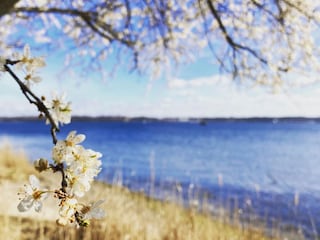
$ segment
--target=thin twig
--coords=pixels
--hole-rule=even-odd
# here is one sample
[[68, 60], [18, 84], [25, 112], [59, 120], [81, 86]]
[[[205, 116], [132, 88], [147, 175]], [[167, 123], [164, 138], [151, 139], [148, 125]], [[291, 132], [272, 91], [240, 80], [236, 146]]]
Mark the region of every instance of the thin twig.
[[[19, 78], [10, 68], [9, 65], [14, 65], [20, 62], [19, 60], [15, 61], [10, 60], [6, 60], [6, 64], [4, 65], [5, 69], [12, 77], [17, 83], [25, 97], [27, 98], [30, 103], [36, 105], [39, 111], [44, 114], [47, 119], [48, 119], [51, 126], [51, 134], [54, 145], [58, 142], [57, 138], [55, 133], [59, 131], [59, 129], [57, 125], [53, 119], [48, 109], [40, 98], [35, 95]], [[50, 165], [51, 169], [55, 172], [61, 172], [62, 177], [61, 184], [61, 191], [66, 192], [67, 183], [66, 179], [66, 175], [64, 171], [64, 165], [61, 163], [55, 165], [53, 164]]]
[[57, 142], [56, 132], [59, 132], [59, 129], [48, 110], [48, 108], [44, 105], [43, 101], [34, 94], [18, 77], [10, 68], [9, 65], [14, 65], [18, 63], [20, 61], [16, 61], [6, 60], [6, 64], [4, 66], [6, 70], [13, 78], [16, 81], [25, 97], [27, 98], [30, 103], [36, 105], [39, 111], [43, 113], [47, 119], [48, 119], [51, 126], [51, 133], [52, 139], [54, 144], [58, 143]]
[[61, 188], [60, 190], [65, 193], [66, 193], [66, 188], [68, 185], [66, 180], [66, 176], [64, 171], [64, 167], [63, 163], [59, 163], [55, 165], [54, 164], [50, 164], [50, 168], [51, 168], [53, 172], [60, 172], [61, 174], [62, 179], [61, 182]]
[[[235, 41], [232, 37], [228, 32], [226, 27], [223, 22], [217, 10], [212, 2], [212, 0], [207, 0], [207, 3], [210, 11], [217, 22], [220, 29], [226, 41], [231, 48], [233, 52], [233, 58], [235, 59], [236, 55], [239, 50], [242, 50], [248, 52], [255, 58], [265, 65], [269, 67], [269, 62], [263, 57], [259, 55], [258, 51], [255, 50], [249, 47], [250, 46], [243, 45]], [[289, 69], [287, 67], [283, 67], [277, 66], [277, 69], [282, 72], [287, 72]], [[233, 63], [233, 64], [235, 68], [237, 63]], [[234, 73], [236, 73], [237, 70], [236, 67]]]

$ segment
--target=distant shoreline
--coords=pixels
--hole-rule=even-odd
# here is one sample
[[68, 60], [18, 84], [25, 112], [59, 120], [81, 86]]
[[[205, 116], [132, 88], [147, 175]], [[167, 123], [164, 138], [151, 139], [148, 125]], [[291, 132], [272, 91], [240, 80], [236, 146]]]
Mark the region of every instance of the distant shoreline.
[[[74, 116], [71, 121], [89, 121], [112, 122], [185, 122], [198, 123], [204, 125], [211, 122], [271, 122], [275, 123], [282, 122], [320, 122], [320, 117], [242, 117], [244, 118], [238, 117], [225, 117], [203, 118], [192, 117], [188, 118], [166, 118], [144, 117], [134, 117], [112, 116], [100, 116], [96, 117], [86, 116]], [[30, 117], [0, 117], [0, 121], [4, 122], [5, 121], [37, 121], [42, 120], [36, 117]]]

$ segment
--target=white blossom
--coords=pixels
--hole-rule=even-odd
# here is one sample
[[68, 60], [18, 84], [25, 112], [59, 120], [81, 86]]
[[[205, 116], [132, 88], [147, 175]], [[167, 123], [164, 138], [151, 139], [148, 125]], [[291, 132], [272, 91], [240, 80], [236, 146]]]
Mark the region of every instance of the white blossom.
[[[45, 62], [43, 58], [39, 57], [31, 57], [30, 48], [28, 44], [26, 44], [23, 50], [23, 54], [18, 53], [14, 53], [13, 56], [14, 60], [19, 62], [14, 65], [16, 69], [25, 71], [24, 83], [29, 89], [33, 83], [39, 83], [42, 79], [41, 77], [37, 75], [37, 69], [45, 66]], [[1, 72], [1, 67], [0, 70]]]
[[73, 153], [74, 156], [72, 161], [67, 162], [66, 172], [68, 183], [68, 191], [71, 195], [75, 195], [81, 198], [90, 188], [92, 182], [101, 170], [101, 161], [98, 159], [103, 155], [90, 149], [86, 149], [81, 146], [78, 146]]
[[[72, 113], [71, 107], [71, 103], [65, 101], [65, 96], [64, 94], [59, 96], [55, 94], [50, 102], [46, 101], [45, 102], [46, 107], [49, 109], [52, 117], [57, 126], [60, 124], [58, 123], [65, 124], [69, 124], [71, 121], [71, 111]], [[49, 123], [48, 119], [47, 118], [47, 123]]]
[[[53, 160], [57, 163], [62, 163], [60, 162], [67, 161], [65, 160], [71, 158], [73, 159], [73, 151], [77, 148], [78, 144], [84, 141], [85, 137], [85, 135], [81, 134], [76, 135], [76, 131], [71, 131], [68, 135], [65, 140], [59, 140], [53, 148], [52, 153]], [[68, 162], [72, 161], [72, 160], [68, 160]]]
[[74, 216], [76, 212], [78, 202], [77, 199], [73, 198], [66, 198], [65, 200], [61, 202], [61, 206], [59, 210], [59, 216], [60, 216], [57, 221], [58, 224], [63, 226], [68, 224], [70, 221], [71, 223], [75, 221], [75, 216]]
[[32, 70], [32, 72], [27, 73], [25, 77], [24, 78], [25, 82], [24, 82], [29, 89], [33, 83], [37, 83], [41, 82], [42, 78], [39, 76], [35, 75], [35, 74]]
[[31, 57], [30, 46], [27, 44], [24, 46], [23, 53], [24, 54], [14, 53], [14, 60], [18, 60], [19, 62], [14, 66], [18, 69], [25, 69], [27, 73], [27, 74], [34, 73], [37, 68], [40, 68], [45, 66], [46, 65], [44, 59], [41, 57]]
[[98, 200], [98, 201], [93, 203], [89, 205], [86, 205], [82, 207], [81, 211], [80, 211], [83, 216], [83, 219], [101, 219], [105, 217], [105, 212], [100, 206], [106, 201], [104, 200]]
[[40, 189], [40, 183], [37, 177], [33, 175], [29, 175], [29, 185], [25, 185], [25, 192], [22, 193], [24, 196], [17, 207], [20, 212], [24, 212], [28, 210], [34, 206], [35, 211], [40, 212], [42, 207], [42, 201], [47, 198], [48, 192], [47, 194], [47, 189]]
[[91, 149], [86, 149], [81, 146], [78, 146], [73, 153], [74, 157], [72, 162], [70, 162], [66, 161], [68, 165], [72, 165], [70, 168], [82, 174], [82, 173], [87, 175], [91, 177], [92, 178], [96, 176], [100, 172], [101, 168], [100, 169], [102, 162], [98, 159], [102, 157], [102, 153], [94, 151]]
[[74, 195], [78, 197], [83, 197], [86, 192], [90, 190], [92, 181], [92, 178], [84, 174], [80, 174], [73, 172], [71, 172], [67, 170], [66, 176], [67, 176], [68, 187], [67, 189], [68, 193], [72, 196]]

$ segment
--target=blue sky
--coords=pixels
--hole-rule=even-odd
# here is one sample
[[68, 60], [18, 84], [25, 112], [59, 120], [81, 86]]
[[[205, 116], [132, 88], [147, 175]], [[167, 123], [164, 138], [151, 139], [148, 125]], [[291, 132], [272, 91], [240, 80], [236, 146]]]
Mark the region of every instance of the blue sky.
[[[73, 115], [106, 116], [125, 116], [132, 117], [139, 116], [156, 117], [160, 118], [167, 117], [266, 117], [299, 116], [315, 117], [320, 116], [320, 84], [314, 84], [303, 87], [295, 87], [284, 93], [274, 93], [268, 89], [261, 87], [251, 87], [237, 84], [225, 76], [219, 74], [216, 68], [211, 63], [211, 57], [208, 55], [191, 64], [180, 66], [172, 76], [151, 81], [149, 76], [135, 73], [128, 73], [127, 69], [119, 69], [114, 76], [103, 79], [89, 73], [86, 79], [81, 79], [76, 73], [63, 76], [58, 74], [61, 69], [62, 57], [50, 57], [47, 61], [47, 67], [41, 71], [43, 82], [33, 86], [34, 91], [39, 95], [50, 97], [53, 91], [64, 92], [72, 103]], [[1, 116], [37, 116], [36, 108], [28, 103], [13, 80], [2, 75], [0, 82], [0, 102]], [[300, 79], [302, 76], [294, 76]]]

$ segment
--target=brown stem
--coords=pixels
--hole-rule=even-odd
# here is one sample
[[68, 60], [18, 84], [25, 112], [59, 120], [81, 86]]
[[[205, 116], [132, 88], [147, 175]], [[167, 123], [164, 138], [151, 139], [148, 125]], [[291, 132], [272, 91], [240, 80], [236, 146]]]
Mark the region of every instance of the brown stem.
[[66, 193], [66, 188], [68, 184], [67, 185], [66, 176], [64, 171], [64, 167], [63, 163], [59, 163], [55, 165], [51, 164], [50, 163], [50, 167], [53, 171], [54, 172], [60, 172], [61, 174], [62, 179], [61, 182], [61, 191], [65, 193]]
[[56, 124], [47, 108], [44, 104], [43, 101], [34, 94], [17, 76], [10, 68], [9, 65], [13, 65], [18, 63], [20, 61], [16, 61], [6, 60], [6, 64], [4, 66], [6, 70], [13, 78], [16, 81], [25, 97], [27, 98], [30, 103], [36, 105], [39, 111], [43, 113], [49, 121], [51, 126], [51, 134], [53, 142], [55, 145], [57, 143], [57, 139], [56, 134], [59, 130], [58, 126]]
[[[10, 60], [6, 60], [6, 64], [4, 65], [5, 69], [12, 77], [17, 83], [25, 97], [27, 98], [30, 103], [36, 105], [39, 111], [42, 112], [49, 121], [51, 126], [51, 134], [54, 146], [57, 142], [57, 138], [55, 133], [59, 131], [59, 129], [52, 117], [48, 109], [40, 98], [37, 97], [19, 78], [10, 68], [9, 65], [14, 65], [20, 62], [19, 60], [15, 61]], [[61, 187], [61, 189], [65, 194], [67, 185], [66, 176], [64, 171], [64, 167], [63, 163], [60, 163], [55, 165], [51, 164], [50, 166], [54, 173], [55, 172], [61, 172], [62, 176]]]

